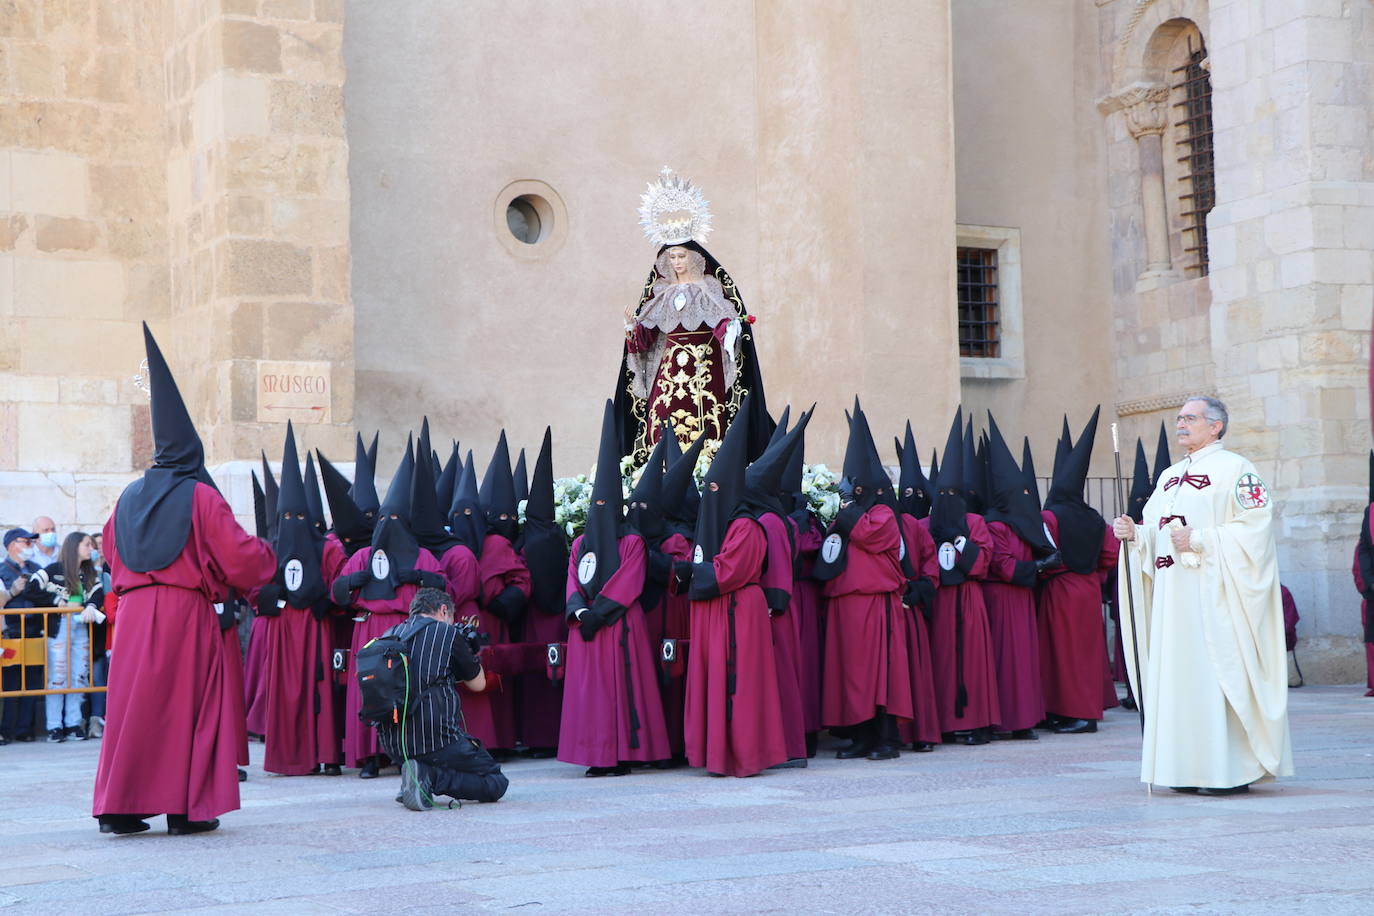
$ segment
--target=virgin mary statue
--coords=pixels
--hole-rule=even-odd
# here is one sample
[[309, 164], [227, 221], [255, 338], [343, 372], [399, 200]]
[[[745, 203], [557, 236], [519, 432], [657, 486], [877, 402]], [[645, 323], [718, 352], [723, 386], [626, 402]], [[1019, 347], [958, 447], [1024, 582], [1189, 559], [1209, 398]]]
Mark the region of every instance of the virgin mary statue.
[[647, 236], [660, 247], [636, 308], [626, 310], [625, 345], [615, 400], [623, 452], [640, 464], [668, 428], [684, 448], [704, 432], [708, 439], [721, 439], [748, 392], [754, 395], [749, 401], [751, 458], [761, 453], [772, 433], [755, 348], [753, 322], [730, 275], [701, 243], [711, 228], [709, 211], [699, 189], [667, 168], [643, 196], [640, 215]]

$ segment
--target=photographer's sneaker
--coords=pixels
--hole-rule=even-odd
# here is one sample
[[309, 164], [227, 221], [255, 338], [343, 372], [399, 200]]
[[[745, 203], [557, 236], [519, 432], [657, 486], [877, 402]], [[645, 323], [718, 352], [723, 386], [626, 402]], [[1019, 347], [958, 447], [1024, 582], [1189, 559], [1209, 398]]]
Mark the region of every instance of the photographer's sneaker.
[[406, 760], [401, 768], [401, 777], [402, 781], [400, 800], [405, 807], [413, 811], [423, 811], [432, 808], [432, 803], [428, 784], [420, 772], [418, 764], [415, 760]]

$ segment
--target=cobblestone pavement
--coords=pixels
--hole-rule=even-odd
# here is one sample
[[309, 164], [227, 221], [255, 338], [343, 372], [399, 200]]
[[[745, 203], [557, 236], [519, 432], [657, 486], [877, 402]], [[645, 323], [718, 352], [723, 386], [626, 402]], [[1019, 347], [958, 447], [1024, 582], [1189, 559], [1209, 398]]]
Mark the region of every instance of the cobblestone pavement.
[[1099, 913], [1374, 913], [1374, 704], [1353, 687], [1307, 687], [1291, 693], [1297, 778], [1227, 799], [1146, 792], [1137, 779], [1138, 731], [1133, 714], [1113, 709], [1099, 733], [905, 755], [897, 762], [837, 761], [825, 749], [808, 770], [782, 770], [745, 780], [711, 778], [696, 770], [641, 771], [623, 778], [587, 780], [579, 768], [552, 761], [517, 760], [507, 765], [511, 791], [501, 803], [413, 814], [393, 802], [399, 782], [392, 769], [379, 779], [268, 776], [260, 768], [262, 745], [256, 744], [241, 811], [228, 814], [218, 833], [169, 838], [160, 819], [143, 836], [100, 836], [88, 814], [98, 743], [16, 744], [0, 749], [0, 904], [14, 911], [84, 913], [208, 910], [262, 913], [480, 912], [485, 911], [635, 913], [703, 912], [904, 913], [930, 912]]

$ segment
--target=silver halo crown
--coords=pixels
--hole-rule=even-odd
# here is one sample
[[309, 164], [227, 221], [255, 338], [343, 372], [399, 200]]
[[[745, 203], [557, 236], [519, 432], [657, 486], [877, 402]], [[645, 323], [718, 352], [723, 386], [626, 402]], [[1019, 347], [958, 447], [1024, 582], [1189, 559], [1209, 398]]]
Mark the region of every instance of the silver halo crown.
[[141, 362], [139, 366], [140, 372], [132, 377], [133, 384], [140, 390], [146, 394], [150, 395], [151, 391], [148, 376], [149, 365], [146, 356]]
[[[641, 225], [647, 238], [657, 246], [680, 244], [690, 240], [702, 244], [712, 228], [709, 204], [704, 198], [700, 189], [687, 179], [675, 174], [671, 168], [665, 166], [657, 182], [649, 184], [641, 199], [639, 211]], [[665, 220], [665, 214], [683, 213], [687, 215]]]

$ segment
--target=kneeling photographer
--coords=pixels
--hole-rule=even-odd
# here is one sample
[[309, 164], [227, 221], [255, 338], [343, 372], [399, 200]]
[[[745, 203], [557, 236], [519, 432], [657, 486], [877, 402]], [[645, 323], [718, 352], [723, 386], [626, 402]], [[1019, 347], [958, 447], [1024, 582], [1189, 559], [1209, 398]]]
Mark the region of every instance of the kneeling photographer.
[[412, 810], [421, 811], [433, 807], [433, 796], [442, 794], [458, 800], [498, 801], [508, 789], [508, 781], [486, 749], [463, 730], [458, 685], [460, 681], [476, 693], [485, 689], [486, 676], [475, 654], [476, 633], [454, 625], [454, 604], [444, 590], [421, 588], [411, 602], [409, 619], [387, 631], [382, 638], [393, 637], [404, 642], [411, 691], [418, 691], [404, 716], [376, 724], [380, 745], [392, 760], [403, 760], [401, 793], [397, 800]]

